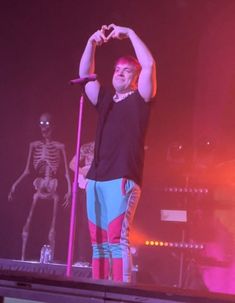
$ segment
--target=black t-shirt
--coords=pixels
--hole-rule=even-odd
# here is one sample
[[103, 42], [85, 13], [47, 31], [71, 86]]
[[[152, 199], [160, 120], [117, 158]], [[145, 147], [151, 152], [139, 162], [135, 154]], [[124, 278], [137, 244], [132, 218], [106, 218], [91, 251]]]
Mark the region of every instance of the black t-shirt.
[[95, 156], [91, 167], [86, 178], [98, 181], [106, 181], [124, 177], [133, 180], [139, 185], [141, 185], [142, 181], [144, 158], [144, 144], [146, 131], [149, 118], [150, 108], [150, 103], [143, 100], [138, 91], [136, 91], [124, 99], [118, 102], [113, 101], [113, 91], [106, 91], [101, 87], [96, 108], [97, 108], [99, 116], [96, 135], [95, 148]]

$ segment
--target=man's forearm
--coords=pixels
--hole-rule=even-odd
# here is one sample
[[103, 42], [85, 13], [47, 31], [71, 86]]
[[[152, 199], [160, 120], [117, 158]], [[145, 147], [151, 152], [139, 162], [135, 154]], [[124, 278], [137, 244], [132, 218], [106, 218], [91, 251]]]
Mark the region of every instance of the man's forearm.
[[143, 68], [147, 67], [151, 67], [155, 65], [155, 61], [151, 53], [148, 48], [145, 44], [139, 37], [132, 29], [129, 29], [128, 34], [128, 36], [132, 44], [136, 54], [138, 60], [142, 67]]
[[88, 40], [87, 44], [84, 51], [80, 61], [79, 69], [79, 73], [80, 77], [83, 77], [88, 75], [89, 74], [93, 74], [95, 71], [95, 54], [96, 46], [93, 42]]

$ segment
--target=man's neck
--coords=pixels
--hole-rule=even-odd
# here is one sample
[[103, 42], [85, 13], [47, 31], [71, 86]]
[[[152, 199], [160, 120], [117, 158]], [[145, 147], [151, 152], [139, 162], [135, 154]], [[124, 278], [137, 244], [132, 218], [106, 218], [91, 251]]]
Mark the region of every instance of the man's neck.
[[113, 95], [113, 100], [116, 102], [118, 102], [126, 98], [130, 95], [134, 93], [135, 90], [130, 90], [126, 92], [117, 92], [116, 90], [114, 97]]

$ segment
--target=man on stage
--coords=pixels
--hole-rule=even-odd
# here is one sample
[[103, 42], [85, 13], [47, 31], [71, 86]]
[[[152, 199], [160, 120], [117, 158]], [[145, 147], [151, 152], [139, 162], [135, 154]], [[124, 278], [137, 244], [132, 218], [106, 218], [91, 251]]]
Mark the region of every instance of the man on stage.
[[79, 73], [81, 78], [86, 77], [95, 73], [95, 54], [97, 46], [101, 46], [105, 43], [109, 43], [113, 39], [128, 39], [132, 45], [137, 58], [130, 56], [123, 56], [116, 61], [112, 80], [113, 90], [105, 89], [97, 80], [89, 82], [85, 85], [85, 91], [90, 101], [98, 111], [98, 122], [95, 143], [94, 159], [87, 175], [88, 183], [86, 187], [87, 199], [87, 208], [89, 227], [93, 251], [92, 264], [92, 274], [94, 279], [110, 279], [117, 281], [130, 282], [132, 268], [129, 237], [130, 228], [140, 195], [141, 189], [144, 159], [144, 144], [146, 131], [148, 123], [151, 104], [151, 99], [156, 95], [156, 69], [155, 60], [145, 44], [131, 28], [123, 27], [110, 24], [102, 27], [89, 37], [80, 62]]

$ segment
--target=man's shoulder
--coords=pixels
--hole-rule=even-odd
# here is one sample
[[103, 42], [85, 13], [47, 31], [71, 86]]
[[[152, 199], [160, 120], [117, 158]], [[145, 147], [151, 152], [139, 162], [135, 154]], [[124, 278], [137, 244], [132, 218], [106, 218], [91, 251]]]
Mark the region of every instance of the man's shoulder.
[[97, 109], [102, 111], [103, 109], [105, 110], [108, 105], [113, 101], [114, 91], [112, 88], [106, 87], [101, 86], [100, 89], [98, 97], [97, 108]]
[[114, 89], [110, 87], [101, 86], [100, 89], [98, 98], [98, 102], [101, 101], [108, 99], [112, 98], [110, 99], [112, 99], [114, 95]]
[[147, 105], [147, 107], [149, 103], [152, 103], [150, 102], [146, 102], [142, 96], [141, 95], [138, 89], [129, 97], [132, 99], [139, 101], [140, 104], [144, 106]]

